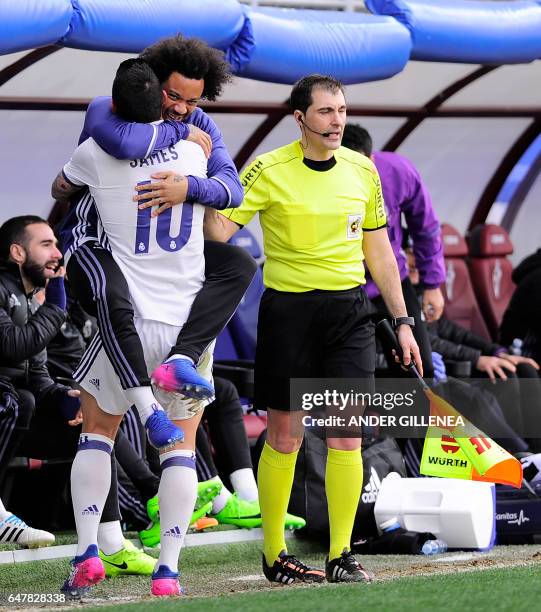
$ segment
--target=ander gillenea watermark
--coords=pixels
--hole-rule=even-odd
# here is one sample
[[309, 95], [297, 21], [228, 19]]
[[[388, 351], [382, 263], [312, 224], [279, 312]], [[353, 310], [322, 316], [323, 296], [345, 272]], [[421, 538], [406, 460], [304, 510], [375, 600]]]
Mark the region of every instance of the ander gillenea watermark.
[[435, 415], [431, 413], [428, 399], [414, 380], [400, 379], [369, 380], [351, 379], [303, 379], [291, 379], [290, 392], [291, 405], [302, 414], [296, 421], [309, 428], [325, 428], [329, 435], [337, 437], [361, 437], [367, 429], [376, 430], [377, 434], [404, 438], [425, 436], [427, 428], [434, 426], [448, 429], [464, 425], [463, 416]]

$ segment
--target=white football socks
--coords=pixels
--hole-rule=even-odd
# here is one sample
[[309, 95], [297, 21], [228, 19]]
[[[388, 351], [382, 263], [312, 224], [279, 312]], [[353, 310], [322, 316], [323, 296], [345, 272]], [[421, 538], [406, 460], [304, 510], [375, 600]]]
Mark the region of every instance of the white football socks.
[[87, 549], [89, 545], [97, 545], [98, 527], [103, 509], [111, 485], [111, 460], [110, 456], [114, 442], [107, 437], [99, 434], [85, 433], [80, 435], [78, 449], [72, 465], [71, 476], [71, 489], [73, 506], [78, 539], [76, 556], [82, 555]]
[[129, 401], [134, 404], [141, 420], [141, 421], [144, 426], [146, 422], [156, 409], [163, 410], [163, 408], [156, 399], [150, 386], [143, 386], [123, 390]]
[[195, 363], [193, 359], [185, 355], [181, 354], [174, 354], [165, 361], [165, 363], [166, 363], [174, 359], [184, 359], [189, 361], [193, 364], [195, 365]]
[[120, 522], [119, 520], [113, 521], [103, 522], [99, 524], [97, 536], [99, 549], [106, 555], [111, 555], [118, 552], [124, 548], [124, 538]]
[[187, 450], [173, 450], [160, 455], [160, 463], [162, 467], [162, 473], [158, 492], [160, 511], [160, 534], [161, 546], [160, 555], [156, 567], [165, 565], [175, 573], [178, 569], [178, 561], [180, 552], [194, 509], [197, 496], [197, 476], [195, 466], [195, 455], [193, 451]]
[[240, 499], [251, 502], [258, 502], [258, 490], [253, 470], [250, 468], [243, 468], [235, 471], [230, 474], [230, 479], [234, 490]]
[[227, 502], [232, 495], [232, 493], [223, 485], [222, 481], [218, 475], [210, 480], [222, 483], [222, 488], [217, 496], [213, 500], [213, 504], [211, 512], [212, 514], [216, 514], [220, 512], [225, 506]]

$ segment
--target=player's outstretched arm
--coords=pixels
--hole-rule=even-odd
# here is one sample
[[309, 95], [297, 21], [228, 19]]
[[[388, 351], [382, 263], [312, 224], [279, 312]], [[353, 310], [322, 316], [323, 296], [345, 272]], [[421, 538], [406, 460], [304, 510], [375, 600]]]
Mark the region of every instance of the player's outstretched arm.
[[235, 166], [227, 150], [220, 131], [212, 119], [200, 109], [196, 109], [190, 117], [191, 129], [195, 126], [205, 134], [209, 134], [212, 139], [212, 151], [208, 160], [207, 172], [208, 178], [196, 177], [190, 175], [183, 177], [171, 172], [156, 173], [151, 175], [153, 181], [150, 185], [136, 186], [134, 190], [145, 192], [135, 196], [134, 201], [144, 200], [143, 208], [150, 207], [155, 207], [151, 216], [156, 216], [175, 205], [185, 201], [201, 204], [219, 210], [238, 207], [243, 199], [243, 189]]
[[212, 151], [208, 161], [207, 179], [198, 177], [188, 176], [188, 184], [187, 201], [196, 202], [220, 210], [227, 208], [236, 208], [243, 202], [244, 191], [240, 181], [237, 169], [225, 145], [221, 132], [215, 122], [205, 113], [198, 109], [191, 114], [191, 122], [205, 132], [209, 134], [212, 139]]
[[146, 157], [155, 151], [163, 149], [175, 144], [181, 139], [189, 139], [191, 129], [185, 123], [168, 120], [156, 125], [130, 122], [125, 121], [112, 112], [111, 97], [97, 97], [92, 100], [87, 110], [83, 131], [80, 137], [79, 143], [91, 137], [108, 153], [118, 159], [137, 159]]

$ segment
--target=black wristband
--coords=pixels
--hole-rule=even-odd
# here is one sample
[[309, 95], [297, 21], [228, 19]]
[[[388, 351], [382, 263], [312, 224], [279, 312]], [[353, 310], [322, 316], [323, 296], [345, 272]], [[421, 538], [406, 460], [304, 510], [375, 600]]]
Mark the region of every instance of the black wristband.
[[401, 325], [407, 325], [411, 327], [411, 328], [415, 327], [415, 320], [414, 318], [409, 316], [404, 316], [406, 317], [401, 317], [393, 318], [391, 321], [392, 326], [395, 330]]

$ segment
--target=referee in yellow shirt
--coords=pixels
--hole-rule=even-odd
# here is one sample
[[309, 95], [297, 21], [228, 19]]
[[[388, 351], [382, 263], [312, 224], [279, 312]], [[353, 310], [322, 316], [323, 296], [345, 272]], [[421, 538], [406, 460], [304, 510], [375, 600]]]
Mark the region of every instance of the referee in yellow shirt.
[[225, 241], [259, 212], [266, 257], [264, 269], [265, 292], [260, 303], [255, 378], [255, 405], [268, 411], [268, 437], [259, 462], [258, 485], [264, 535], [263, 571], [268, 580], [287, 584], [296, 581], [360, 582], [371, 578], [350, 553], [350, 537], [362, 487], [361, 438], [327, 437], [326, 491], [330, 526], [330, 548], [324, 572], [308, 567], [287, 552], [283, 527], [294, 475], [297, 453], [302, 441], [302, 407], [290, 405], [290, 378], [344, 378], [373, 379], [375, 364], [374, 326], [370, 318], [371, 308], [362, 286], [365, 282], [364, 259], [394, 319], [406, 366], [412, 357], [421, 368], [420, 353], [410, 328], [414, 321], [407, 316], [396, 261], [387, 236], [386, 219], [379, 177], [371, 159], [340, 146], [346, 119], [346, 105], [342, 83], [328, 76], [313, 75], [300, 79], [294, 86], [289, 101], [302, 138], [259, 157], [240, 176], [245, 190], [244, 202], [238, 209], [206, 212], [206, 238]]

